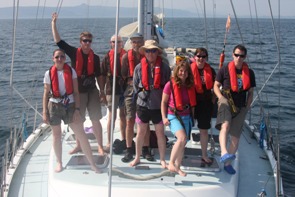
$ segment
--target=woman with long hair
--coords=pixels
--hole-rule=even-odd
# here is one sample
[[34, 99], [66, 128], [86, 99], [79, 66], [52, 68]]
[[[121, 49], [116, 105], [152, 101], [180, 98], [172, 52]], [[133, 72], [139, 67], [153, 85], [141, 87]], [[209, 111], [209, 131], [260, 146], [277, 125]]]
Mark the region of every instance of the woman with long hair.
[[190, 63], [185, 59], [178, 62], [174, 68], [171, 80], [167, 82], [164, 88], [162, 98], [161, 106], [161, 110], [163, 122], [165, 126], [169, 126], [172, 133], [176, 136], [177, 140], [174, 145], [172, 149], [169, 163], [168, 168], [171, 172], [175, 172], [182, 176], [186, 176], [186, 173], [181, 170], [180, 167], [184, 152], [185, 145], [189, 137], [192, 126], [192, 120], [194, 108], [196, 104], [196, 95], [195, 91], [193, 75], [190, 67]]

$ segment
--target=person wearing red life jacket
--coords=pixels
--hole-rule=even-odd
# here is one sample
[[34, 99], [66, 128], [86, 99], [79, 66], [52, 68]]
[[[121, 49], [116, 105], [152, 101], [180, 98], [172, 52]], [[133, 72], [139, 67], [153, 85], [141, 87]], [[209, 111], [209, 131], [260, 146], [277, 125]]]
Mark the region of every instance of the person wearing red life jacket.
[[[244, 61], [247, 55], [247, 49], [242, 45], [238, 45], [234, 47], [232, 55], [233, 59], [228, 65], [221, 68], [217, 74], [214, 85], [214, 91], [218, 99], [218, 113], [215, 127], [220, 130], [219, 139], [221, 150], [220, 162], [224, 163], [224, 170], [230, 174], [235, 174], [236, 172], [231, 163], [236, 158], [235, 154], [238, 148], [240, 136], [242, 132], [242, 129], [247, 111], [250, 109], [253, 98], [253, 90], [256, 85], [254, 72], [248, 66]], [[227, 138], [228, 134], [230, 135], [229, 147], [227, 150]]]
[[[139, 64], [141, 60], [144, 56], [139, 53], [139, 49], [144, 43], [144, 39], [141, 33], [135, 33], [130, 36], [130, 41], [132, 48], [128, 50], [126, 54], [123, 55], [122, 60], [122, 66], [121, 73], [124, 80], [126, 84], [126, 89], [124, 93], [125, 101], [126, 123], [126, 148], [127, 146], [126, 152], [123, 158], [122, 157], [122, 162], [129, 162], [133, 160], [133, 156], [135, 153], [135, 145], [133, 141], [134, 133], [135, 118], [136, 108], [136, 103], [134, 95], [133, 82], [133, 76], [134, 70], [136, 65]], [[149, 135], [147, 135], [143, 148], [145, 152], [149, 153], [148, 149], [149, 141]], [[147, 157], [148, 153], [143, 156]], [[149, 158], [153, 159], [151, 155]], [[149, 134], [149, 132], [146, 133]]]
[[164, 133], [164, 127], [161, 115], [161, 101], [163, 89], [165, 85], [170, 79], [171, 74], [171, 70], [168, 64], [167, 65], [160, 56], [162, 51], [158, 44], [155, 40], [146, 40], [144, 45], [139, 50], [141, 54], [145, 56], [135, 68], [133, 78], [133, 85], [134, 91], [137, 96], [136, 105], [136, 122], [138, 126], [137, 128], [136, 143], [136, 154], [134, 160], [130, 164], [130, 166], [136, 166], [140, 161], [140, 156], [142, 152], [142, 147], [144, 142], [145, 136], [148, 130], [149, 126], [149, 122], [152, 121], [155, 127], [157, 139], [160, 158], [160, 163], [162, 168], [166, 168], [165, 156], [166, 146], [166, 139]]
[[[61, 38], [58, 32], [56, 24], [58, 15], [54, 12], [52, 15], [52, 32], [54, 40], [58, 47], [64, 50], [66, 54], [70, 57], [71, 61], [71, 65], [75, 70], [77, 74], [78, 80], [78, 85], [80, 101], [80, 111], [82, 118], [83, 123], [85, 120], [85, 113], [87, 108], [90, 119], [92, 123], [92, 127], [93, 133], [98, 143], [98, 152], [100, 155], [104, 155], [103, 144], [102, 131], [102, 127], [100, 121], [102, 117], [101, 110], [101, 105], [100, 101], [102, 96], [96, 86], [96, 81], [97, 81], [101, 90], [102, 82], [100, 67], [100, 60], [99, 56], [94, 53], [91, 47], [93, 35], [89, 32], [82, 32], [80, 35], [80, 47], [77, 48], [70, 45], [63, 40]], [[79, 140], [77, 140], [76, 147], [68, 153], [73, 154], [79, 152], [81, 149], [80, 145]]]
[[80, 108], [80, 102], [78, 88], [77, 75], [74, 69], [73, 69], [67, 64], [65, 64], [65, 53], [62, 49], [58, 49], [53, 52], [53, 58], [54, 65], [50, 69], [46, 71], [44, 78], [43, 110], [43, 121], [51, 126], [52, 130], [53, 138], [53, 147], [56, 157], [57, 165], [54, 172], [59, 172], [63, 170], [62, 161], [61, 124], [61, 120], [63, 120], [65, 124], [69, 124], [71, 128], [80, 142], [82, 151], [86, 156], [91, 166], [92, 170], [98, 173], [99, 171], [94, 162], [91, 149], [86, 135], [83, 128], [83, 122], [81, 121]]
[[186, 173], [180, 169], [181, 163], [182, 163], [185, 146], [190, 134], [192, 127], [193, 112], [196, 105], [196, 92], [194, 84], [194, 78], [188, 60], [184, 59], [176, 64], [173, 70], [173, 75], [171, 81], [167, 82], [164, 88], [162, 97], [161, 108], [162, 119], [165, 126], [169, 126], [171, 131], [176, 137], [177, 140], [173, 146], [170, 157], [170, 161], [168, 167], [167, 167], [171, 172], [175, 172], [182, 176], [186, 176]]
[[[117, 60], [115, 66], [115, 47], [116, 37], [117, 36], [113, 35], [110, 40], [110, 45], [111, 49], [107, 53], [102, 60], [101, 69], [103, 77], [102, 83], [103, 85], [101, 90], [104, 95], [104, 99], [103, 97], [104, 102], [107, 106], [108, 114], [107, 130], [108, 136], [108, 141], [106, 145], [106, 150], [108, 153], [110, 146], [111, 129], [112, 111], [112, 106], [116, 111], [118, 107], [119, 109], [120, 126], [122, 143], [126, 143], [126, 120], [124, 104], [124, 95], [123, 97], [124, 89], [124, 81], [121, 74], [122, 60], [123, 55], [127, 52], [123, 48], [123, 42], [120, 36], [117, 37]], [[115, 98], [112, 98], [113, 80], [113, 74], [116, 66]], [[113, 123], [115, 129], [115, 122], [117, 113], [115, 113]], [[115, 99], [114, 106], [112, 104], [112, 99]]]
[[208, 57], [208, 53], [207, 49], [203, 48], [197, 48], [195, 54], [195, 61], [191, 65], [192, 72], [194, 76], [194, 82], [196, 90], [197, 106], [195, 107], [194, 118], [197, 120], [200, 133], [200, 140], [202, 152], [202, 162], [209, 164], [213, 162], [208, 156], [207, 152], [208, 142], [208, 131], [211, 127], [211, 119], [213, 111], [213, 107], [216, 99], [216, 97], [213, 91], [213, 86], [216, 74], [214, 69], [207, 63]]

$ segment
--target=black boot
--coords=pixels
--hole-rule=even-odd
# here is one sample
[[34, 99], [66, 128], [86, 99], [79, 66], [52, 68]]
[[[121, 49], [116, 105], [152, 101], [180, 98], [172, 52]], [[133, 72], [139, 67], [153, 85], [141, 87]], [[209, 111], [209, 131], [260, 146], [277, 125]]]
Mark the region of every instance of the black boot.
[[132, 147], [127, 147], [127, 148], [126, 152], [124, 156], [121, 160], [122, 162], [126, 163], [132, 161], [133, 159]]

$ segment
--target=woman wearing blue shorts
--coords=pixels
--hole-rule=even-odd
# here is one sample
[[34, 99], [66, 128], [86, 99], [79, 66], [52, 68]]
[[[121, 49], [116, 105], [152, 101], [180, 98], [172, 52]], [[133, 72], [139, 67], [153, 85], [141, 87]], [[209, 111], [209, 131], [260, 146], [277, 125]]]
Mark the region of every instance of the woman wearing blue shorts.
[[190, 66], [189, 62], [184, 59], [177, 63], [173, 71], [172, 77], [170, 81], [166, 83], [163, 92], [161, 106], [161, 110], [163, 122], [165, 126], [169, 126], [172, 133], [176, 136], [177, 140], [174, 145], [171, 152], [168, 168], [171, 172], [175, 172], [182, 176], [186, 176], [186, 173], [181, 170], [180, 167], [184, 152], [185, 145], [189, 136], [188, 135], [192, 127], [192, 122], [191, 122], [193, 115], [194, 107], [196, 104], [196, 95], [195, 91], [193, 75]]

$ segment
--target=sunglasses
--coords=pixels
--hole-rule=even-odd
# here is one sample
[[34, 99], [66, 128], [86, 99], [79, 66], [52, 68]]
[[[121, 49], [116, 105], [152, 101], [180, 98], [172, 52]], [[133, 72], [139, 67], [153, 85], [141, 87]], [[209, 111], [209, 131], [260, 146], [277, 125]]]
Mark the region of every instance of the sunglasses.
[[200, 58], [204, 58], [203, 59], [207, 57], [207, 55], [196, 55], [196, 57]]
[[66, 57], [63, 55], [59, 55], [61, 56], [56, 56], [53, 58], [58, 59], [64, 59]]
[[245, 56], [247, 55], [235, 54], [233, 55], [238, 58], [238, 57], [243, 58], [247, 57]]
[[146, 49], [145, 52], [148, 53], [155, 53], [159, 50], [157, 49]]
[[[116, 42], [121, 43], [123, 41], [118, 41]], [[115, 41], [112, 41], [110, 42], [115, 43]]]
[[83, 40], [82, 41], [82, 42], [87, 43], [91, 43], [93, 41], [89, 39], [85, 39]]

